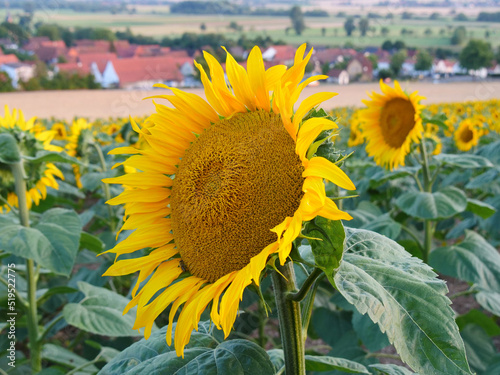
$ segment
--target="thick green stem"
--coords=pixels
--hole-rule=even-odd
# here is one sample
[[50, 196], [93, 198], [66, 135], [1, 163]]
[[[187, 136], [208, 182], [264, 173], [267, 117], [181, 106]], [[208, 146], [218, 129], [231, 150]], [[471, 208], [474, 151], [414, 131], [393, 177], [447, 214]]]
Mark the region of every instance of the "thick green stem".
[[[432, 193], [433, 180], [431, 176], [428, 157], [425, 143], [424, 139], [420, 144], [420, 148], [422, 156], [424, 187], [424, 192]], [[434, 229], [432, 221], [428, 220], [424, 220], [424, 225], [425, 237], [423, 258], [424, 262], [428, 262], [429, 255], [432, 248], [432, 242]]]
[[432, 221], [428, 220], [424, 221], [425, 240], [423, 258], [424, 262], [428, 263], [429, 254], [430, 254], [432, 247], [432, 241], [434, 233], [434, 229]]
[[281, 338], [284, 354], [286, 373], [288, 375], [305, 375], [305, 358], [304, 343], [302, 335], [302, 325], [300, 307], [300, 303], [287, 298], [287, 294], [295, 292], [296, 288], [295, 283], [295, 276], [292, 263], [288, 262], [283, 266], [277, 266], [278, 271], [282, 273], [272, 272], [272, 278], [276, 303], [278, 314]]
[[[28, 287], [28, 319], [27, 319], [30, 344], [30, 353], [32, 372], [36, 373], [42, 370], [41, 361], [41, 347], [38, 338], [38, 329], [37, 306], [36, 298], [37, 282], [37, 278], [34, 260], [28, 259], [26, 264]], [[11, 168], [15, 181], [16, 193], [18, 198], [19, 214], [21, 224], [26, 227], [30, 227], [29, 218], [29, 211], [27, 201], [25, 177], [25, 173], [22, 160], [21, 161], [11, 164]]]
[[304, 344], [307, 337], [307, 333], [314, 305], [315, 298], [317, 289], [321, 280], [327, 275], [322, 272], [320, 276], [315, 280], [314, 284], [308, 294], [302, 306], [302, 322], [303, 336]]
[[314, 282], [319, 276], [323, 274], [322, 270], [318, 268], [315, 268], [312, 272], [307, 278], [301, 288], [297, 293], [289, 293], [287, 296], [288, 299], [299, 302], [303, 300], [309, 291]]
[[424, 187], [424, 191], [427, 192], [432, 192], [432, 183], [430, 170], [428, 162], [428, 158], [427, 153], [425, 142], [423, 139], [420, 144], [420, 148], [422, 156], [423, 173]]

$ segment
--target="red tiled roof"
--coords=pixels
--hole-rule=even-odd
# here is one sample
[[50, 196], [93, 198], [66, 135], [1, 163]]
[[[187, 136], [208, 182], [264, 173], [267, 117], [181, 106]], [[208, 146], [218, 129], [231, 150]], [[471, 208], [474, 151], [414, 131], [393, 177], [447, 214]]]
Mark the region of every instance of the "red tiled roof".
[[329, 62], [327, 63], [334, 61], [338, 59], [338, 57], [343, 56], [344, 54], [343, 50], [339, 48], [330, 48], [328, 49], [315, 51], [314, 56], [314, 58], [322, 63]]
[[42, 46], [35, 50], [35, 52], [36, 56], [41, 60], [45, 62], [55, 59], [59, 56], [58, 49], [54, 47], [46, 47]]
[[330, 77], [335, 78], [339, 78], [340, 74], [346, 70], [340, 69], [332, 69], [328, 71], [327, 75]]
[[192, 56], [191, 58], [186, 50], [171, 50], [166, 53], [165, 52], [165, 56], [177, 58], [188, 58], [192, 59]]
[[273, 48], [276, 52], [276, 53], [273, 60], [277, 60], [281, 61], [292, 60], [294, 59], [296, 50], [294, 46], [288, 45], [274, 45], [269, 48]]
[[457, 61], [449, 60], [442, 60], [446, 67], [450, 67], [451, 68], [455, 66], [456, 62]]
[[90, 68], [88, 65], [86, 66], [80, 63], [59, 63], [61, 64], [56, 64], [56, 68], [57, 67], [59, 71], [63, 72], [83, 74], [89, 74], [90, 72]]
[[162, 81], [167, 80], [182, 81], [183, 77], [179, 69], [185, 62], [192, 62], [192, 58], [175, 58], [159, 56], [157, 57], [128, 58], [117, 59], [112, 62], [120, 81], [120, 85], [142, 81]]
[[380, 48], [380, 50], [379, 48], [375, 54], [378, 57], [379, 61], [386, 60], [390, 60], [390, 56], [391, 56], [389, 52]]
[[20, 62], [15, 54], [8, 54], [6, 55], [0, 55], [0, 65], [5, 64], [11, 63], [15, 63]]
[[129, 48], [130, 46], [130, 44], [128, 40], [114, 40], [113, 43], [116, 49], [123, 48]]
[[76, 50], [80, 53], [102, 53], [109, 52], [111, 43], [109, 41], [101, 40], [75, 40]]
[[66, 49], [66, 45], [65, 45], [64, 41], [60, 40], [56, 41], [52, 41], [48, 40], [50, 41], [43, 41], [39, 44], [44, 47], [52, 47], [60, 49]]
[[23, 46], [23, 49], [27, 51], [33, 51], [41, 47], [43, 42], [50, 42], [50, 40], [48, 37], [44, 36], [42, 37], [33, 37], [29, 39], [28, 43]]
[[98, 68], [100, 72], [103, 72], [106, 65], [108, 61], [113, 61], [117, 59], [116, 53], [104, 52], [106, 53], [83, 53], [78, 55], [78, 60], [83, 66], [90, 67], [91, 63], [96, 63]]

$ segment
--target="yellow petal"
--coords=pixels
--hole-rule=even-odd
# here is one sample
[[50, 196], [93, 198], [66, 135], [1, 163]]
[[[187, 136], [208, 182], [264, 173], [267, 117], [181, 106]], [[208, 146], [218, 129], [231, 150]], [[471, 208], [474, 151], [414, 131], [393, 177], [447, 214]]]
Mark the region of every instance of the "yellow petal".
[[171, 190], [167, 188], [152, 188], [146, 190], [140, 189], [126, 190], [116, 197], [109, 200], [105, 203], [112, 205], [117, 205], [126, 203], [131, 202], [156, 202], [164, 199], [170, 197]]
[[298, 126], [302, 121], [303, 117], [314, 107], [323, 102], [330, 99], [339, 94], [330, 92], [330, 93], [325, 92], [321, 92], [312, 95], [303, 100], [300, 105], [297, 111], [295, 112], [293, 120], [294, 126], [298, 128]]
[[306, 169], [303, 173], [303, 177], [315, 176], [324, 178], [341, 187], [348, 190], [354, 190], [356, 189], [354, 185], [347, 175], [337, 166], [323, 157], [315, 157], [308, 161]]
[[252, 89], [255, 94], [258, 107], [268, 111], [270, 110], [270, 104], [268, 92], [266, 89], [265, 73], [265, 69], [261, 51], [258, 46], [254, 46], [249, 55], [247, 64], [248, 76]]
[[202, 83], [204, 87], [204, 91], [208, 101], [217, 112], [221, 115], [225, 117], [230, 115], [230, 111], [224, 101], [218, 96], [203, 67], [194, 60], [195, 67], [199, 70]]
[[325, 205], [319, 212], [318, 215], [326, 218], [332, 220], [350, 220], [353, 218], [349, 214], [338, 209], [337, 205], [331, 200], [332, 199], [327, 198]]
[[141, 173], [135, 173], [123, 175], [118, 177], [102, 179], [102, 182], [110, 184], [121, 184], [125, 185], [145, 188], [158, 187], [168, 187], [172, 186], [172, 181], [170, 178], [163, 174], [148, 172], [143, 172]]
[[302, 160], [304, 159], [308, 149], [310, 146], [319, 135], [322, 131], [337, 128], [337, 124], [334, 122], [326, 118], [311, 118], [303, 123], [299, 130], [297, 138], [296, 152]]
[[167, 260], [178, 253], [178, 252], [173, 245], [168, 245], [156, 250], [150, 254], [139, 258], [120, 260], [113, 264], [102, 276], [113, 276], [126, 275], [135, 272], [139, 270], [144, 266], [154, 263], [157, 265], [162, 262]]
[[227, 54], [226, 61], [226, 72], [230, 83], [232, 87], [236, 97], [240, 102], [244, 103], [246, 107], [252, 111], [256, 110], [256, 102], [255, 95], [252, 90], [250, 84], [249, 78], [247, 73], [243, 67], [237, 63], [230, 53], [226, 49]]

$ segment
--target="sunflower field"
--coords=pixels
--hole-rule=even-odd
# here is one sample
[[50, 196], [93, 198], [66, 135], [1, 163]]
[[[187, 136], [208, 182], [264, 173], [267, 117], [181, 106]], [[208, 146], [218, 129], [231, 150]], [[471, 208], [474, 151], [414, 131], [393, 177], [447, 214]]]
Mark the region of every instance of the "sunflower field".
[[360, 107], [323, 111], [320, 104], [337, 94], [322, 91], [297, 103], [301, 90], [324, 75], [303, 79], [309, 58], [304, 45], [298, 49], [293, 67], [277, 66], [265, 70], [260, 49], [252, 49], [245, 69], [228, 54], [224, 71], [215, 58], [205, 52], [208, 70], [197, 64], [207, 99], [165, 85], [153, 101], [157, 111], [143, 118], [60, 121], [56, 119], [25, 119], [21, 109], [6, 108], [0, 119], [0, 326], [0, 374], [254, 374], [370, 374], [375, 375], [500, 374], [500, 100], [423, 105], [424, 93], [404, 92], [396, 81], [367, 97], [360, 93]]

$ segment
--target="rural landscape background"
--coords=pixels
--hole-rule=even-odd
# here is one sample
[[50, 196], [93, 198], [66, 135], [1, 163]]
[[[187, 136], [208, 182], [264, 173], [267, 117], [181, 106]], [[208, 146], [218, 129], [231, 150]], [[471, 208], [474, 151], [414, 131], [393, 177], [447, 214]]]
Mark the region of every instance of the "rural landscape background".
[[[171, 307], [157, 313], [148, 342], [134, 322], [138, 308], [122, 314], [145, 285], [159, 263], [143, 263], [148, 257], [158, 259], [159, 242], [148, 247], [150, 238], [164, 234], [163, 221], [170, 222], [170, 182], [178, 157], [169, 154], [195, 142], [190, 125], [203, 117], [189, 95], [172, 100], [170, 86], [206, 98], [198, 65], [211, 72], [203, 51], [209, 52], [226, 70], [227, 51], [246, 69], [249, 52], [258, 45], [266, 71], [280, 64], [290, 68], [303, 57], [295, 54], [304, 43], [306, 53], [313, 50], [301, 82], [320, 74], [329, 78], [309, 81], [295, 104], [296, 111], [305, 98], [330, 98], [301, 116], [297, 124], [329, 122], [306, 151], [307, 161], [319, 156], [351, 179], [357, 190], [348, 191], [320, 178], [318, 191], [351, 216], [352, 221], [322, 219], [301, 224], [302, 235], [294, 241], [294, 267], [298, 285], [306, 286], [302, 302], [307, 374], [341, 375], [351, 373], [378, 375], [500, 374], [500, 0], [439, 1], [415, 0], [224, 0], [218, 1], [136, 0], [0, 0], [0, 121], [0, 375], [146, 374], [199, 373], [197, 365], [211, 374], [271, 375], [284, 373], [284, 357], [269, 260], [259, 286], [252, 285], [243, 292], [235, 324], [227, 338], [214, 327], [209, 308], [197, 318], [200, 324], [181, 360], [165, 341]], [[131, 240], [119, 258], [130, 274], [116, 272], [117, 257], [105, 252]], [[21, 179], [27, 186], [25, 209], [20, 208], [17, 185]], [[188, 130], [185, 135], [170, 129], [172, 112]], [[234, 84], [224, 97], [238, 109], [228, 114], [251, 112], [246, 104], [242, 108], [231, 102]], [[226, 102], [220, 108], [207, 110], [218, 122]], [[391, 112], [383, 124], [380, 106]], [[377, 105], [369, 101], [373, 92], [379, 93]], [[217, 349], [238, 358], [217, 356]], [[229, 75], [218, 82], [225, 90]], [[180, 261], [181, 277], [189, 273]], [[246, 363], [238, 373], [234, 363]], [[366, 146], [376, 138], [380, 145]], [[16, 147], [6, 147], [13, 138]]]
[[[429, 103], [439, 102], [444, 98], [432, 85], [447, 85], [453, 82], [452, 89], [442, 88], [451, 94], [450, 101], [461, 101], [498, 95], [499, 58], [500, 28], [497, 1], [471, 2], [400, 1], [394, 2], [365, 1], [251, 2], [201, 2], [201, 7], [194, 2], [131, 1], [89, 2], [61, 0], [33, 2], [20, 0], [2, 2], [0, 17], [4, 22], [0, 28], [0, 39], [3, 53], [0, 64], [19, 63], [31, 65], [16, 79], [10, 68], [0, 68], [11, 82], [2, 82], [2, 91], [19, 91], [71, 89], [106, 87], [108, 91], [97, 93], [82, 91], [62, 95], [58, 92], [2, 95], [7, 103], [18, 107], [25, 97], [33, 105], [26, 109], [28, 115], [53, 116], [69, 119], [76, 115], [96, 118], [103, 116], [145, 115], [153, 109], [152, 104], [140, 103], [138, 99], [151, 95], [150, 88], [154, 82], [167, 82], [166, 71], [175, 70], [188, 61], [187, 73], [169, 84], [192, 87], [194, 92], [201, 93], [192, 59], [202, 60], [200, 52], [203, 48], [214, 52], [219, 59], [224, 59], [223, 44], [241, 61], [250, 47], [257, 43], [263, 51], [275, 45], [290, 45], [288, 51], [281, 48], [276, 56], [269, 56], [269, 64], [289, 63], [295, 47], [304, 42], [317, 50], [308, 71], [335, 75], [347, 67], [349, 61], [357, 58], [366, 70], [362, 56], [369, 59], [369, 74], [360, 78], [350, 71], [349, 83], [377, 81], [380, 77], [423, 82]], [[486, 55], [481, 55], [480, 68], [460, 67], [460, 54], [471, 40], [478, 40], [489, 45]], [[358, 89], [346, 88], [339, 97], [327, 103], [328, 107], [359, 104], [358, 92], [371, 90], [374, 86], [364, 85]], [[120, 59], [113, 71], [113, 78], [103, 83], [106, 63]], [[113, 88], [128, 88], [136, 92], [127, 94], [112, 92]], [[158, 60], [133, 60], [129, 58], [158, 56]], [[297, 11], [295, 27], [290, 12], [295, 5]], [[477, 82], [488, 78], [488, 87], [477, 86]], [[64, 99], [63, 111], [53, 104]], [[165, 60], [174, 54], [177, 60]]]

